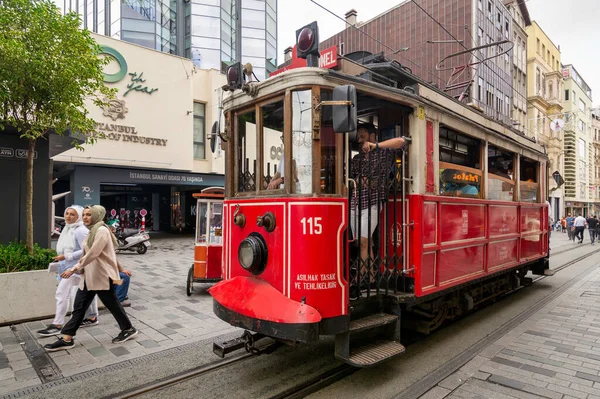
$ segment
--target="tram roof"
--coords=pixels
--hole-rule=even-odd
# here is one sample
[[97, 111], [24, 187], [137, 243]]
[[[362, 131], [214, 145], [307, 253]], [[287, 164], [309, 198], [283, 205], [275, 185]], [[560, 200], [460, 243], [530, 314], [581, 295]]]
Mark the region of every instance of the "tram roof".
[[[306, 67], [289, 70], [260, 82], [254, 82], [258, 87], [258, 91], [261, 100], [281, 92], [288, 88], [314, 85], [333, 88], [339, 85], [352, 84], [356, 87], [357, 91], [392, 102], [399, 103], [414, 107], [419, 106], [431, 107], [436, 109], [483, 130], [501, 140], [507, 140], [521, 147], [525, 147], [545, 157], [544, 147], [515, 129], [499, 122], [466, 104], [462, 103], [435, 87], [405, 72], [407, 85], [403, 88], [396, 88], [357, 76], [362, 73], [375, 72], [365, 66], [343, 58], [338, 60], [340, 68], [336, 70]], [[240, 90], [223, 99], [224, 111], [246, 107], [257, 100]]]

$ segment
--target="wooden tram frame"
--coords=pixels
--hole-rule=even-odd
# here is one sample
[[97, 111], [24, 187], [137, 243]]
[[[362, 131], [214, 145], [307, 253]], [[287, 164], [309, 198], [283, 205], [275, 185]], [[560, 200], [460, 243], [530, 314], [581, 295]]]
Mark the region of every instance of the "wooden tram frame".
[[[399, 89], [354, 76], [371, 70], [348, 60], [341, 59], [339, 71], [305, 68], [288, 71], [255, 85], [260, 100], [236, 91], [224, 101], [227, 136], [224, 223], [226, 234], [223, 251], [224, 281], [209, 289], [214, 298], [214, 311], [222, 319], [260, 334], [285, 341], [312, 341], [325, 334], [336, 334], [336, 357], [356, 366], [368, 366], [404, 351], [400, 344], [400, 317], [408, 311], [430, 316], [425, 322], [408, 319], [404, 325], [413, 324], [418, 331], [428, 332], [440, 326], [444, 319], [452, 319], [520, 285], [532, 283], [525, 273], [551, 274], [548, 263], [547, 157], [542, 146], [513, 129], [489, 118], [403, 71], [398, 72]], [[349, 83], [365, 98], [395, 104], [402, 112], [401, 125], [412, 141], [402, 158], [402, 196], [398, 207], [385, 206], [384, 214], [402, 215], [389, 226], [381, 222], [384, 239], [400, 223], [401, 238], [395, 241], [395, 254], [402, 264], [396, 266], [394, 278], [402, 279], [402, 284], [391, 284], [388, 277], [385, 288], [366, 289], [366, 297], [351, 300], [349, 294], [350, 271], [347, 233], [330, 236], [327, 241], [309, 244], [296, 232], [299, 215], [308, 215], [320, 203], [329, 218], [339, 209], [348, 216], [348, 177], [343, 174], [349, 147], [349, 135], [335, 134], [335, 194], [321, 193], [321, 165], [322, 113], [320, 105], [324, 92]], [[312, 108], [312, 192], [305, 194], [296, 193], [293, 185], [286, 183], [282, 189], [265, 191], [263, 135], [261, 109], [264, 105], [284, 101], [284, 158], [292, 160], [292, 92], [310, 89]], [[440, 125], [480, 140], [481, 168], [474, 171], [481, 175], [480, 199], [440, 196], [438, 132]], [[297, 280], [312, 267], [302, 257], [290, 256], [296, 246], [308, 245], [321, 258], [337, 248], [339, 269], [329, 267], [334, 260], [319, 267], [337, 273], [338, 291], [332, 294], [294, 289], [302, 286]], [[488, 174], [487, 155], [488, 144], [514, 154], [513, 201], [487, 200], [487, 180], [495, 177]], [[254, 190], [240, 191], [240, 168], [245, 167], [237, 158], [241, 140], [237, 132], [238, 116], [253, 111], [256, 117], [256, 162]], [[249, 233], [263, 235], [270, 254], [263, 273], [250, 273], [241, 266], [236, 256], [239, 244]], [[378, 328], [394, 345], [383, 346], [383, 356], [358, 355], [350, 349], [350, 335]], [[519, 164], [522, 156], [536, 163], [537, 202], [520, 202]], [[261, 223], [266, 209], [278, 220], [273, 230], [265, 232]], [[346, 231], [351, 228], [344, 218], [340, 223], [327, 226], [330, 231]], [[463, 234], [447, 231], [457, 228], [453, 216], [462, 212]], [[217, 346], [220, 356], [241, 346]], [[461, 255], [477, 262], [475, 266], [459, 264]], [[285, 176], [292, 176], [292, 162], [285, 162]], [[473, 217], [474, 225], [469, 228], [468, 217]], [[392, 316], [378, 318], [382, 312]], [[397, 287], [409, 287], [401, 293]], [[442, 214], [450, 214], [449, 221]]]

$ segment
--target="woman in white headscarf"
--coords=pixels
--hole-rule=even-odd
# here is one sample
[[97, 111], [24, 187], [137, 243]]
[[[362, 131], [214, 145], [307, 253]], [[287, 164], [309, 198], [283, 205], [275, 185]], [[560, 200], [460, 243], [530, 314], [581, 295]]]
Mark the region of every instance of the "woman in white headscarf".
[[[83, 224], [82, 219], [83, 207], [76, 205], [66, 208], [64, 215], [66, 224], [60, 235], [56, 248], [57, 256], [53, 259], [59, 262], [59, 275], [68, 269], [76, 265], [83, 253], [83, 244], [88, 235], [89, 231]], [[65, 318], [69, 305], [72, 301], [69, 299], [74, 298], [74, 290], [80, 284], [81, 276], [76, 274], [69, 277], [60, 279], [56, 292], [56, 310], [55, 317], [51, 325], [44, 329], [36, 332], [42, 336], [50, 336], [58, 334], [65, 322]], [[97, 316], [98, 312], [97, 300], [95, 298], [91, 305], [87, 310], [85, 319], [82, 323], [82, 326], [86, 326], [98, 324]]]
[[114, 288], [115, 284], [120, 285], [122, 281], [119, 272], [115, 249], [116, 239], [104, 222], [106, 212], [105, 208], [99, 205], [85, 207], [82, 218], [84, 225], [90, 230], [89, 234], [83, 245], [84, 254], [76, 265], [66, 270], [60, 276], [64, 278], [69, 278], [75, 273], [83, 273], [75, 301], [72, 317], [61, 330], [62, 336], [56, 342], [43, 346], [48, 351], [55, 351], [69, 349], [74, 346], [74, 337], [84, 318], [85, 311], [97, 295], [117, 321], [121, 331], [111, 342], [116, 343], [121, 343], [133, 338], [138, 334], [118, 300]]

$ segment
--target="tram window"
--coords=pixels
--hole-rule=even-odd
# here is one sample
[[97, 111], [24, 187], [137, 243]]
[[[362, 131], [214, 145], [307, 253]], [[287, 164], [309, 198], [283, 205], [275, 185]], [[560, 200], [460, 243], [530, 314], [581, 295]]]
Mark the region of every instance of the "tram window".
[[482, 176], [480, 158], [480, 141], [452, 130], [445, 127], [441, 126], [439, 130], [440, 189], [440, 194], [447, 196], [457, 196], [475, 198], [480, 198]]
[[206, 236], [207, 230], [207, 202], [198, 202], [196, 211], [198, 216], [197, 218], [196, 235], [196, 243], [206, 243], [207, 239], [207, 234]]
[[538, 162], [525, 158], [521, 158], [520, 163], [520, 187], [521, 201], [526, 202], [538, 202], [538, 197], [539, 184], [538, 179]]
[[256, 145], [256, 115], [254, 109], [253, 111], [238, 115], [236, 120], [237, 138], [237, 162], [238, 184], [238, 192], [251, 192], [256, 190], [257, 150]]
[[305, 90], [303, 91], [294, 91], [292, 94], [292, 145], [293, 167], [295, 175], [295, 181], [292, 181], [291, 192], [299, 194], [310, 194], [312, 191], [312, 90]]
[[[322, 194], [336, 194], [336, 139], [338, 136], [333, 130], [331, 113], [332, 107], [322, 107], [321, 130], [321, 141], [320, 139], [321, 152], [320, 181]], [[321, 101], [325, 101], [332, 100], [332, 92], [327, 90], [321, 89]]]
[[210, 207], [209, 222], [209, 244], [222, 244], [222, 203], [211, 203]]
[[510, 201], [514, 201], [514, 190], [515, 186], [513, 169], [514, 163], [514, 154], [510, 152], [502, 150], [492, 145], [488, 145], [488, 199]]
[[263, 173], [264, 189], [274, 189], [283, 188], [283, 184], [279, 184], [280, 178], [285, 176], [284, 169], [284, 156], [283, 143], [284, 121], [284, 101], [278, 101], [261, 107], [262, 129], [263, 151]]

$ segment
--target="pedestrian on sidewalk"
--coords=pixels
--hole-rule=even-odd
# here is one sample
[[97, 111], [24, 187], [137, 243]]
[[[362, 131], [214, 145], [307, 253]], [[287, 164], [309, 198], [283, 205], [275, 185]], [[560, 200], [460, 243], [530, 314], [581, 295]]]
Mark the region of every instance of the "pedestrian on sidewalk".
[[575, 232], [575, 236], [578, 240], [578, 243], [581, 244], [583, 243], [583, 237], [586, 223], [586, 219], [580, 214], [578, 214], [574, 221], [574, 226], [576, 230]]
[[68, 278], [75, 273], [83, 273], [79, 288], [76, 295], [73, 313], [71, 318], [61, 330], [63, 337], [58, 338], [56, 342], [43, 346], [48, 351], [54, 351], [73, 348], [74, 344], [74, 337], [85, 315], [85, 310], [97, 295], [115, 318], [121, 330], [120, 334], [112, 340], [113, 344], [124, 342], [136, 336], [138, 332], [132, 325], [122, 306], [118, 301], [114, 289], [114, 285], [122, 283], [118, 270], [115, 248], [115, 238], [104, 222], [106, 212], [105, 208], [99, 205], [87, 206], [83, 211], [83, 223], [91, 230], [83, 246], [84, 254], [75, 266], [62, 273], [61, 277]]
[[568, 213], [566, 220], [567, 224], [567, 228], [568, 238], [573, 241], [575, 241], [575, 228], [573, 224], [575, 219], [575, 218], [571, 216], [571, 213]]
[[595, 240], [598, 234], [598, 228], [599, 222], [595, 215], [591, 215], [586, 221], [588, 226], [591, 243], [591, 245], [594, 245]]
[[565, 216], [563, 215], [560, 222], [561, 223], [562, 233], [565, 233], [567, 230], [567, 224]]
[[[74, 290], [79, 285], [81, 278], [79, 275], [73, 275], [68, 278], [60, 278], [60, 275], [66, 270], [76, 265], [83, 252], [83, 244], [90, 230], [83, 226], [82, 217], [83, 206], [73, 205], [65, 209], [64, 216], [66, 223], [59, 237], [56, 247], [57, 256], [53, 259], [59, 263], [58, 273], [59, 283], [55, 294], [56, 304], [55, 316], [51, 324], [44, 329], [36, 331], [41, 336], [50, 336], [58, 334], [64, 324], [69, 305], [75, 296]], [[98, 307], [96, 298], [95, 297], [89, 308], [87, 308], [84, 320], [82, 324], [83, 327], [97, 324]]]
[[[130, 277], [133, 275], [130, 271], [123, 268], [117, 259], [117, 264], [119, 272], [119, 275], [123, 282], [119, 285], [115, 285], [115, 291], [118, 301], [124, 306], [130, 306], [130, 302], [127, 302], [128, 298], [128, 291], [130, 283]], [[108, 225], [111, 232], [116, 238], [118, 222], [115, 221], [109, 222]]]

